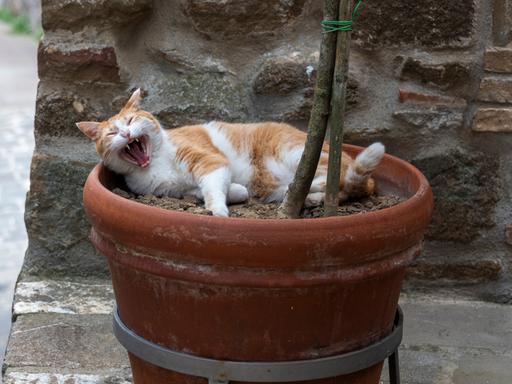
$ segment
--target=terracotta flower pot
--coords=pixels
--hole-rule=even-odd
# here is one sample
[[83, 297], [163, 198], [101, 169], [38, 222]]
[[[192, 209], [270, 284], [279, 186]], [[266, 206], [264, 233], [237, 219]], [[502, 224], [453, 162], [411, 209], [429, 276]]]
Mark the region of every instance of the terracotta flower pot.
[[[431, 190], [425, 177], [411, 165], [387, 154], [375, 175], [381, 191], [400, 195], [408, 199], [393, 207], [374, 212], [343, 217], [295, 220], [260, 220], [210, 217], [164, 210], [125, 199], [110, 191], [120, 180], [99, 164], [90, 174], [84, 192], [85, 209], [93, 227], [91, 237], [95, 247], [108, 258], [120, 317], [126, 326], [145, 339], [178, 352], [214, 359], [251, 362], [303, 360], [334, 355], [358, 349], [378, 341], [391, 331], [403, 278], [407, 267], [420, 253], [423, 235], [431, 216], [433, 203]], [[204, 379], [162, 369], [130, 355], [135, 384], [172, 383], [203, 383]], [[378, 383], [382, 367], [381, 363], [360, 372], [314, 383]], [[362, 148], [346, 145], [345, 150], [354, 155]]]

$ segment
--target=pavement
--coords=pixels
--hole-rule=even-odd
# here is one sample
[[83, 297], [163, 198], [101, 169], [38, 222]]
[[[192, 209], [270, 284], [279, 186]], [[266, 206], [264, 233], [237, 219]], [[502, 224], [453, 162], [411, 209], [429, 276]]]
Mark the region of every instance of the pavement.
[[[73, 282], [67, 281], [41, 281], [23, 282], [18, 285], [14, 310], [16, 318], [5, 364], [5, 384], [104, 384], [108, 383], [127, 384], [131, 382], [129, 363], [126, 353], [112, 335], [111, 313], [113, 302], [113, 292], [109, 281], [78, 280]], [[451, 297], [420, 294], [402, 295], [400, 302], [404, 313], [404, 338], [399, 350], [402, 384], [512, 384], [512, 306]], [[382, 376], [382, 384], [388, 384], [388, 376], [385, 369]]]
[[2, 137], [2, 149], [0, 153], [0, 362], [8, 338], [11, 320], [11, 311], [14, 285], [21, 267], [25, 250], [28, 245], [23, 217], [25, 197], [29, 187], [29, 179], [30, 163], [34, 145], [33, 127], [37, 81], [37, 42], [31, 37], [10, 34], [8, 25], [0, 23], [0, 137]]

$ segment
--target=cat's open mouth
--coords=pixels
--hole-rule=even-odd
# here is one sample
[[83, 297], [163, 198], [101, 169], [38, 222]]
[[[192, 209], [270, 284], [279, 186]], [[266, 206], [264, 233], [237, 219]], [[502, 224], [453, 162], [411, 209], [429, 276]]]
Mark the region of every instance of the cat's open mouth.
[[144, 169], [146, 167], [150, 164], [149, 147], [149, 143], [146, 135], [133, 139], [121, 150], [121, 157], [125, 160]]

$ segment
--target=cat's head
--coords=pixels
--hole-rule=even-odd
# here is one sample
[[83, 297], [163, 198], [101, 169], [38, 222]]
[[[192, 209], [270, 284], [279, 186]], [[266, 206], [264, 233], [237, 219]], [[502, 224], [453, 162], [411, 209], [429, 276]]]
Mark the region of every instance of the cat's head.
[[139, 108], [141, 92], [138, 88], [132, 95], [127, 103], [119, 113], [109, 119], [102, 122], [80, 122], [76, 124], [84, 134], [96, 143], [96, 149], [106, 167], [120, 174], [128, 174], [137, 169], [147, 168], [151, 164], [153, 152], [162, 145], [162, 136], [160, 124], [153, 115]]

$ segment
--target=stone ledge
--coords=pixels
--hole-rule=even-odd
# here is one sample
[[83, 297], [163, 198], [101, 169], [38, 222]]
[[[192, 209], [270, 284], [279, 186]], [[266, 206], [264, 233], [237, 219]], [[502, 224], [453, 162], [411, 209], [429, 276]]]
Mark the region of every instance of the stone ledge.
[[[16, 303], [30, 300], [41, 301], [39, 295], [52, 297], [46, 301], [47, 308], [38, 304], [34, 309], [50, 313], [20, 314], [14, 325], [5, 365], [4, 384], [127, 384], [131, 382], [130, 372], [126, 353], [115, 339], [112, 333], [110, 314], [89, 314], [99, 312], [93, 305], [83, 307], [83, 299], [92, 302], [106, 300], [100, 312], [106, 311], [110, 293], [108, 281], [82, 281], [69, 282], [55, 281], [23, 282], [18, 285]], [[509, 368], [512, 363], [512, 306], [501, 305], [442, 296], [412, 295], [402, 295], [401, 304], [405, 314], [404, 340], [400, 350], [400, 357], [403, 382], [409, 384], [480, 384], [486, 382], [497, 384], [509, 384]], [[62, 308], [79, 308], [82, 304], [84, 314], [79, 315], [56, 313]], [[66, 287], [69, 300], [77, 299], [77, 303], [63, 307], [62, 296]], [[388, 377], [385, 371], [381, 380], [387, 384]], [[106, 297], [101, 291], [105, 287]]]
[[90, 374], [95, 375], [99, 372], [115, 376], [128, 367], [128, 361], [126, 352], [115, 339], [112, 330], [112, 321], [110, 315], [77, 315], [45, 313], [18, 316], [12, 327], [10, 341], [4, 363], [4, 367], [11, 372], [22, 372], [29, 368], [45, 373], [52, 372], [63, 374]]
[[111, 313], [114, 300], [112, 287], [110, 281], [86, 282], [52, 281], [34, 281], [30, 282], [19, 282], [16, 288], [13, 312], [14, 317], [22, 315], [40, 313], [73, 314], [102, 314], [107, 315]]
[[426, 257], [420, 259], [408, 269], [407, 278], [433, 281], [436, 280], [446, 280], [470, 283], [490, 281], [498, 280], [505, 270], [503, 263], [499, 260], [494, 258], [487, 258], [475, 260], [467, 259], [466, 257], [455, 260], [448, 260], [441, 258], [432, 260]]
[[[444, 348], [433, 345], [424, 345], [420, 346], [410, 345], [404, 345], [400, 348], [399, 355], [401, 370], [401, 380], [405, 384], [510, 384], [510, 365], [512, 361], [512, 356], [496, 354], [485, 349], [470, 349]], [[389, 384], [389, 377], [386, 363], [381, 380], [381, 384]]]
[[12, 371], [8, 371], [4, 378], [4, 384], [73, 384], [128, 384], [132, 383], [129, 372], [125, 375], [107, 375], [96, 374], [92, 375], [84, 374], [70, 374], [48, 373], [35, 373]]

